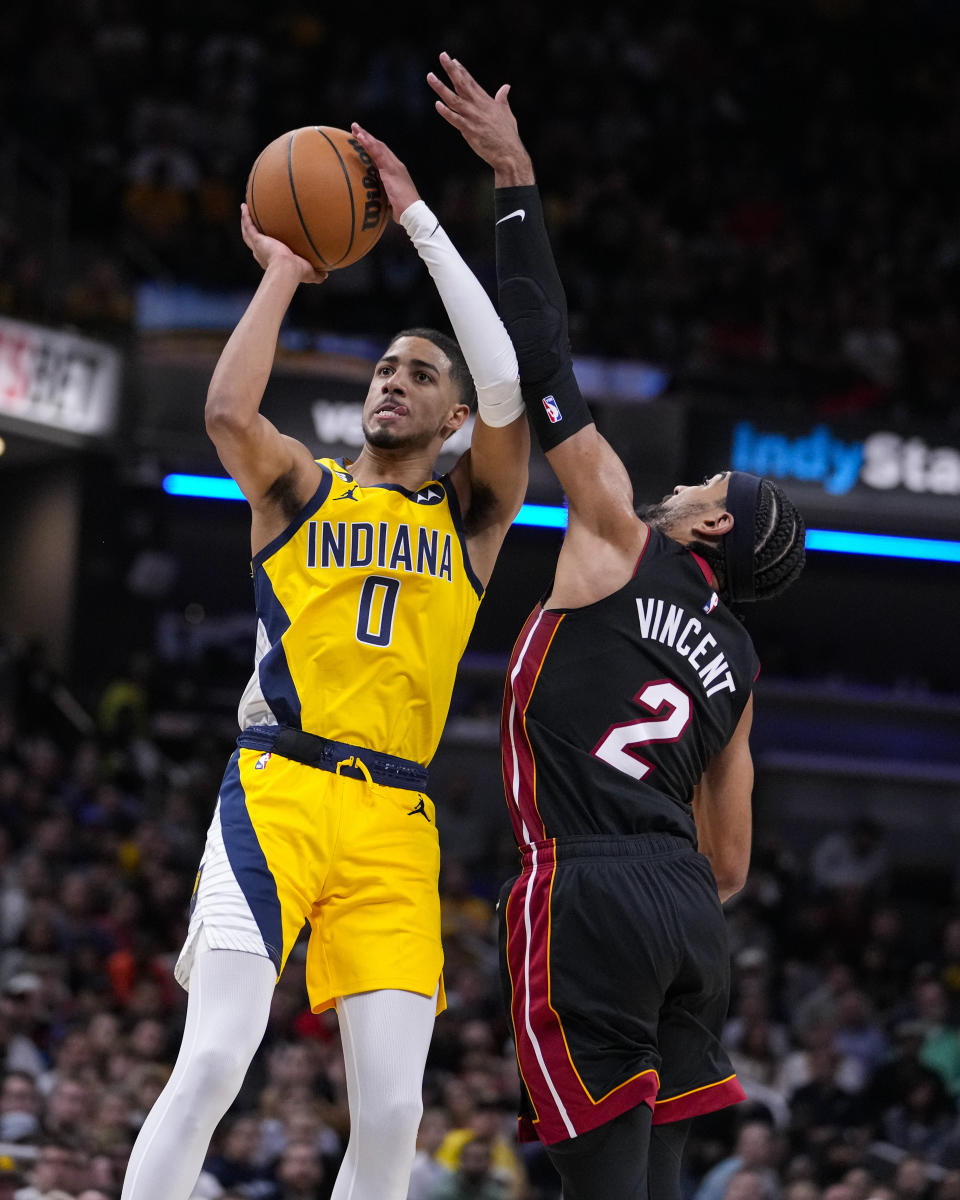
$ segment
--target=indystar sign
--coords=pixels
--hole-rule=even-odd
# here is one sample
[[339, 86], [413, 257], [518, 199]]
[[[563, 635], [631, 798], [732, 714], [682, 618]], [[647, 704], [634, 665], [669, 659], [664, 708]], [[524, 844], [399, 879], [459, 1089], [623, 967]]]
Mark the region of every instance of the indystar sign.
[[838, 437], [825, 425], [818, 425], [807, 432], [795, 435], [763, 430], [750, 421], [741, 421], [732, 428], [731, 468], [779, 479], [790, 479], [819, 485], [831, 495], [844, 495], [858, 486], [881, 491], [900, 489], [917, 494], [960, 496], [960, 450], [949, 446], [932, 446], [919, 436], [908, 436], [888, 431], [871, 432], [860, 440], [848, 440]]

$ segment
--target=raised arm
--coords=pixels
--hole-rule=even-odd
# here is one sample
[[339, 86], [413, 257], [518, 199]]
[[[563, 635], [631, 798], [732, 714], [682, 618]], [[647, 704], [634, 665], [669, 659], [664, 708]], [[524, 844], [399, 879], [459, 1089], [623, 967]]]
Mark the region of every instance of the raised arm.
[[302, 505], [316, 487], [317, 467], [307, 446], [281, 433], [259, 410], [273, 366], [281, 322], [300, 283], [320, 283], [327, 277], [279, 242], [258, 232], [244, 204], [241, 213], [241, 234], [265, 273], [250, 303], [224, 347], [209, 384], [204, 414], [206, 429], [217, 450], [220, 461], [238, 485], [253, 509], [253, 548], [255, 552], [287, 524], [294, 511]]
[[484, 584], [489, 580], [501, 542], [521, 506], [528, 482], [529, 432], [520, 391], [516, 351], [493, 304], [417, 190], [405, 166], [387, 146], [355, 123], [351, 129], [376, 165], [396, 219], [407, 232], [434, 281], [458, 343], [473, 377], [478, 397], [478, 412], [470, 447], [450, 473], [463, 510], [472, 565]]
[[566, 297], [553, 257], [532, 162], [522, 142], [508, 100], [509, 84], [490, 96], [458, 61], [443, 53], [441, 61], [452, 87], [431, 72], [427, 80], [438, 97], [437, 112], [460, 132], [474, 151], [494, 169], [499, 311], [517, 350], [523, 397], [533, 429], [567, 497], [570, 509], [570, 537], [596, 539], [633, 549], [639, 532], [629, 475], [617, 455], [597, 430], [574, 375], [568, 337]]

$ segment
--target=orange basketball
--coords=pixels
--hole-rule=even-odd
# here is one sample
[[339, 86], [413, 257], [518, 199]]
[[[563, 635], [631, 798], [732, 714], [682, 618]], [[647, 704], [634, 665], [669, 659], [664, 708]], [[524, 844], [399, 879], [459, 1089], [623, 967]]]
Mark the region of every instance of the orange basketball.
[[368, 154], [352, 134], [335, 127], [309, 126], [287, 132], [268, 144], [257, 157], [248, 176], [245, 199], [252, 219], [260, 231], [279, 240], [317, 267], [329, 271], [350, 266], [370, 251], [380, 238], [388, 221], [388, 203], [377, 172]]

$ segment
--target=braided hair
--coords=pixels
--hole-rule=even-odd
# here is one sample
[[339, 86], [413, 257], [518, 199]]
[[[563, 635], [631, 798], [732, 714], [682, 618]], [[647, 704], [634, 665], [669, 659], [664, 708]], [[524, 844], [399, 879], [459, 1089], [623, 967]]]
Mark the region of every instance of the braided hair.
[[[805, 564], [805, 525], [802, 515], [778, 485], [765, 478], [760, 481], [754, 516], [753, 545], [753, 575], [756, 600], [768, 599], [783, 593], [799, 576]], [[709, 562], [717, 578], [719, 594], [728, 602], [726, 559], [723, 548], [697, 541], [690, 546]]]

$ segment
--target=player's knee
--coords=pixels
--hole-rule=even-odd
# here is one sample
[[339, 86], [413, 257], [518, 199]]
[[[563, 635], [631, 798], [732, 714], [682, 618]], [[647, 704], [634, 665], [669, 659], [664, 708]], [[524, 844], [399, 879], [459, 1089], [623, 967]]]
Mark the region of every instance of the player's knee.
[[195, 1051], [182, 1078], [181, 1090], [202, 1101], [206, 1098], [212, 1102], [231, 1103], [242, 1085], [252, 1057], [252, 1051], [248, 1053], [246, 1047], [234, 1044], [229, 1046], [208, 1046]]
[[392, 1143], [415, 1142], [423, 1111], [422, 1098], [418, 1095], [407, 1095], [379, 1096], [375, 1104], [363, 1104], [359, 1117], [361, 1123], [380, 1138], [389, 1138]]
[[548, 299], [539, 284], [529, 278], [515, 277], [504, 281], [499, 288], [499, 303], [500, 315], [516, 350], [522, 382], [534, 384], [545, 380], [556, 372], [566, 354], [563, 315]]

